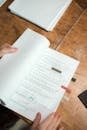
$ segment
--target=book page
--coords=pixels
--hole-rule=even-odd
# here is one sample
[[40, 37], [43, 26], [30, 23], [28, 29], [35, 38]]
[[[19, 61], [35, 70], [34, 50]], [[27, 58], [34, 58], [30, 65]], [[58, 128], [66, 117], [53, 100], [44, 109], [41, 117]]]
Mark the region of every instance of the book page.
[[49, 46], [49, 41], [43, 36], [38, 33], [34, 32], [33, 30], [27, 29], [20, 37], [14, 44], [13, 46], [17, 47], [18, 49], [19, 50], [15, 53], [11, 53], [4, 56], [0, 61], [0, 98], [4, 98], [3, 99], [8, 97], [14, 90], [17, 87], [24, 75], [26, 75], [26, 73], [30, 71], [31, 66], [32, 68], [32, 64], [33, 64], [37, 61], [38, 57], [43, 51], [45, 49]]
[[[24, 78], [21, 82], [20, 85], [11, 96], [7, 102], [8, 107], [13, 109], [15, 111], [28, 118], [32, 120], [34, 119], [37, 112], [41, 112], [42, 116], [42, 120], [48, 116], [51, 112], [55, 111], [59, 104], [64, 94], [65, 90], [64, 91], [61, 87], [62, 85], [67, 86], [69, 83], [79, 63], [76, 59], [75, 61], [74, 59], [69, 57], [54, 50], [50, 49], [46, 49], [40, 58], [39, 58], [37, 63], [33, 65], [31, 70]], [[59, 70], [57, 71], [54, 70]]]

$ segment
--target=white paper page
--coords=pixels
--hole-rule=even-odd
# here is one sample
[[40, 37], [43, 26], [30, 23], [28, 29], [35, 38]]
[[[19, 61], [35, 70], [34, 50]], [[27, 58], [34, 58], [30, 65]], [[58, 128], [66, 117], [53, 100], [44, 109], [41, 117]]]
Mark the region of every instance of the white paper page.
[[42, 50], [43, 50], [49, 46], [49, 41], [43, 36], [29, 29], [27, 29], [23, 34], [15, 43], [16, 44], [12, 45], [18, 48], [18, 51], [17, 52], [12, 54], [8, 54], [1, 59], [0, 62], [0, 98], [4, 99], [3, 100], [9, 96], [14, 90], [16, 88], [23, 78], [24, 74], [25, 76], [28, 71], [29, 73], [29, 71], [32, 66], [32, 64], [34, 64], [38, 58], [38, 54], [39, 56], [41, 52], [42, 54]]
[[57, 11], [55, 18], [54, 17], [51, 23], [50, 23], [47, 30], [52, 31], [52, 30], [55, 26], [57, 23], [61, 18], [69, 6], [72, 0], [66, 0], [66, 4], [62, 7], [64, 8], [61, 8], [60, 12], [58, 9], [58, 13]]
[[[69, 83], [79, 63], [78, 61], [73, 59], [58, 52], [51, 49], [47, 49], [44, 53], [40, 58], [37, 63], [32, 66], [31, 72], [29, 72], [29, 74], [25, 76], [24, 80], [22, 81], [20, 85], [11, 96], [7, 102], [9, 108], [11, 108], [15, 111], [28, 118], [32, 120], [34, 119], [35, 115], [37, 112], [41, 112], [42, 116], [42, 120], [48, 116], [51, 112], [55, 111], [59, 104], [63, 96], [65, 91], [61, 88], [62, 85], [67, 86]], [[52, 70], [52, 66], [53, 67], [61, 71], [61, 73]]]
[[[48, 31], [51, 31], [55, 25], [59, 20], [62, 15], [60, 14], [63, 14], [66, 9], [72, 1], [73, 0], [26, 0], [26, 3], [25, 0], [15, 0], [9, 7], [9, 8], [11, 11], [12, 12], [19, 16], [24, 18], [32, 22], [45, 29]], [[55, 18], [55, 23], [54, 21]]]
[[0, 0], [0, 8], [4, 3], [8, 0]]

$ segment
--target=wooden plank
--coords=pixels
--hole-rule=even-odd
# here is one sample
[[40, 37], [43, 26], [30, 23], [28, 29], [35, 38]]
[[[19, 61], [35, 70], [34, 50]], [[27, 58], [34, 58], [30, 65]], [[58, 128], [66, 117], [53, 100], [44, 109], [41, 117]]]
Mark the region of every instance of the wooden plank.
[[77, 70], [75, 75], [73, 76], [76, 78], [76, 82], [71, 82], [69, 86], [72, 92], [70, 95], [66, 94], [64, 95], [68, 97], [69, 97], [69, 101], [68, 101], [64, 99], [62, 101], [59, 109], [57, 110], [62, 114], [63, 118], [63, 123], [65, 127], [65, 130], [87, 130], [87, 108], [85, 108], [83, 104], [80, 101], [77, 96], [82, 92], [85, 90], [87, 90], [87, 11], [86, 9], [79, 19], [76, 24], [72, 27], [71, 31], [67, 34], [65, 38], [60, 45], [60, 46], [57, 47], [57, 50], [61, 52], [79, 60], [80, 62], [80, 64]]

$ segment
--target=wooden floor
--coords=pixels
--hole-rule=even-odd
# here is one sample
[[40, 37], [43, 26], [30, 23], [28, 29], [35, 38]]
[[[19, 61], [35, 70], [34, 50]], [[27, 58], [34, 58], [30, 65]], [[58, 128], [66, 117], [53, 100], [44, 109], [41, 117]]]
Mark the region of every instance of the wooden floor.
[[[65, 128], [64, 130], [87, 130], [87, 110], [80, 101], [77, 96], [82, 92], [87, 89], [87, 10], [85, 5], [85, 9], [83, 8], [84, 6], [79, 6], [79, 4], [74, 1], [72, 3], [63, 16], [57, 24], [55, 28], [54, 28], [52, 32], [47, 32], [44, 30], [31, 23], [20, 18], [10, 13], [8, 9], [7, 10], [8, 5], [14, 0], [8, 0], [5, 5], [0, 8], [0, 45], [6, 43], [13, 44], [16, 39], [22, 34], [24, 30], [28, 27], [42, 34], [47, 37], [50, 41], [51, 43], [51, 47], [61, 52], [77, 59], [80, 60], [80, 64], [74, 76], [77, 79], [76, 82], [71, 82], [69, 86], [70, 87], [72, 91], [71, 94], [69, 94], [65, 93], [64, 98], [63, 98], [59, 107], [58, 110], [62, 116], [62, 124], [63, 124]], [[75, 0], [77, 1], [79, 0]]]

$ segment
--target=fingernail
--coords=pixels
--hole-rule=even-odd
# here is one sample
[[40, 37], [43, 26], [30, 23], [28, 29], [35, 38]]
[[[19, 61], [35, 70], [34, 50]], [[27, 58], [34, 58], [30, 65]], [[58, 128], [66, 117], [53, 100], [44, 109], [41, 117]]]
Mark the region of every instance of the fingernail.
[[39, 111], [36, 115], [39, 116], [37, 115], [41, 115]]
[[17, 48], [12, 48], [12, 50], [17, 51], [19, 49]]
[[41, 113], [39, 111], [36, 115], [41, 117]]
[[60, 87], [66, 91], [66, 92], [70, 94], [71, 93], [71, 89], [67, 87], [63, 86]]

